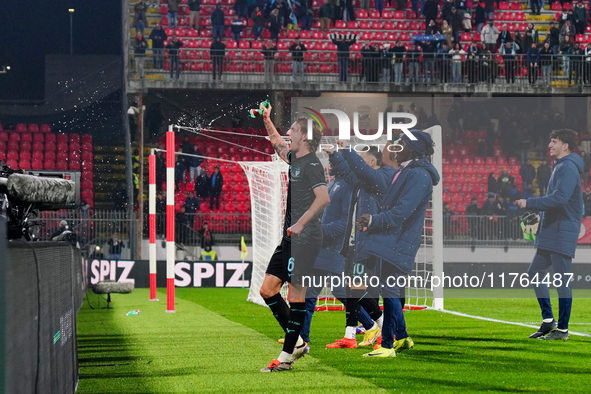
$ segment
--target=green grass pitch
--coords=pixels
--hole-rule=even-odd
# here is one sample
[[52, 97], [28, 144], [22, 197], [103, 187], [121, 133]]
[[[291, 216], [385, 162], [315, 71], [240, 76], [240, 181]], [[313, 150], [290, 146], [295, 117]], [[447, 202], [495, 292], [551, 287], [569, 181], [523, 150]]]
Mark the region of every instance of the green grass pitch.
[[[406, 313], [408, 329], [415, 342], [415, 348], [388, 359], [367, 359], [361, 357], [368, 349], [326, 349], [324, 345], [342, 336], [344, 332], [344, 312], [317, 312], [312, 323], [311, 354], [296, 363], [293, 370], [281, 373], [260, 373], [259, 369], [278, 356], [282, 346], [276, 342], [283, 333], [267, 308], [246, 302], [247, 289], [177, 289], [176, 314], [166, 314], [166, 293], [158, 292], [159, 302], [148, 302], [148, 289], [136, 289], [131, 295], [113, 295], [113, 309], [90, 309], [86, 301], [77, 320], [80, 379], [77, 393], [259, 392], [376, 392], [385, 391], [418, 392], [466, 391], [515, 392], [589, 392], [591, 385], [591, 338], [576, 336], [565, 342], [533, 340], [526, 338], [535, 330], [525, 327], [479, 320], [435, 311], [413, 311]], [[539, 325], [540, 317], [536, 299], [528, 298], [471, 299], [461, 298], [444, 300], [446, 309], [490, 318]], [[575, 297], [570, 330], [591, 334], [591, 299]], [[125, 316], [127, 311], [140, 308], [140, 316]]]

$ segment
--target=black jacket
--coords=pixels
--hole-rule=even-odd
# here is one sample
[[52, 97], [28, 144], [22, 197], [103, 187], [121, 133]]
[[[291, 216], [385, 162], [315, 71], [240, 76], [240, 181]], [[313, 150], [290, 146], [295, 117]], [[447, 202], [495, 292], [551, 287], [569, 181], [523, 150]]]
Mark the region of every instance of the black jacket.
[[154, 48], [159, 49], [164, 48], [164, 43], [168, 38], [163, 28], [159, 29], [160, 30], [154, 29], [152, 30], [148, 38], [152, 40], [152, 48]]
[[211, 175], [208, 182], [209, 191], [210, 195], [217, 195], [221, 194], [223, 183], [223, 175], [222, 177], [221, 172], [217, 174], [216, 173], [215, 185], [212, 185], [213, 178], [214, 174]]
[[212, 12], [211, 17], [212, 26], [213, 25], [224, 25], [224, 20], [225, 16], [222, 10], [217, 8]]
[[210, 50], [210, 56], [214, 57], [215, 56], [221, 57], [225, 56], [225, 53], [226, 45], [221, 42], [214, 41], [211, 45]]
[[289, 50], [292, 54], [292, 60], [295, 61], [303, 61], [303, 56], [307, 49], [304, 44], [301, 43], [298, 45], [294, 43], [289, 48]]

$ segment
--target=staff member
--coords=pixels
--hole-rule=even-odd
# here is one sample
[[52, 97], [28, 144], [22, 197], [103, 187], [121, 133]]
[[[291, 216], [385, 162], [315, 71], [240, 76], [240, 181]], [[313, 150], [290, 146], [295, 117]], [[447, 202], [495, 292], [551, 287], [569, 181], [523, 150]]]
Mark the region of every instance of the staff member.
[[[569, 279], [565, 274], [571, 273], [571, 263], [574, 256], [584, 210], [580, 175], [584, 170], [583, 158], [571, 151], [577, 146], [577, 133], [569, 129], [561, 129], [550, 132], [549, 154], [556, 159], [545, 196], [518, 200], [515, 202], [519, 207], [535, 211], [541, 211], [539, 229], [534, 245], [538, 249], [528, 270], [529, 280], [536, 282], [534, 288], [542, 313], [543, 322], [540, 327], [530, 338], [568, 340], [568, 326], [572, 305], [572, 291]], [[543, 279], [551, 266], [554, 273], [550, 278], [550, 283], [556, 286], [559, 298], [559, 319], [557, 324], [553, 316], [548, 285], [548, 281]]]

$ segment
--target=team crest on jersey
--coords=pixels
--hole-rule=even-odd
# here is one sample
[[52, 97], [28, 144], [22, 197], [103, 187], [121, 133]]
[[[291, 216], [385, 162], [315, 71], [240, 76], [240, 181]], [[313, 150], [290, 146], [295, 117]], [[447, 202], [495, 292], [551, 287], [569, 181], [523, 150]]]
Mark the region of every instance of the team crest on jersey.
[[294, 170], [294, 175], [295, 177], [299, 176], [300, 172], [300, 168], [299, 167]]

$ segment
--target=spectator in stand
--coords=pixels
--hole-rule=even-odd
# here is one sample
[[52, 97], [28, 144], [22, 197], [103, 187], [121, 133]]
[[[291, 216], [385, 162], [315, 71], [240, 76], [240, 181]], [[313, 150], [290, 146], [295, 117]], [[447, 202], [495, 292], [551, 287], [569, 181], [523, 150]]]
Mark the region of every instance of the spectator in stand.
[[467, 53], [461, 48], [459, 43], [454, 44], [454, 48], [449, 51], [449, 55], [451, 56], [452, 62], [452, 83], [462, 83], [462, 61], [463, 56]]
[[392, 57], [393, 53], [390, 50], [390, 44], [386, 43], [386, 44], [381, 45], [380, 53], [382, 74], [382, 82], [386, 83], [390, 83], [392, 74]]
[[521, 53], [526, 54], [532, 46], [534, 42], [531, 31], [526, 31], [525, 34], [522, 39], [521, 44]]
[[320, 28], [324, 31], [326, 31], [330, 29], [330, 24], [331, 20], [333, 17], [333, 8], [329, 0], [323, 0], [323, 4], [320, 8], [319, 13]]
[[529, 0], [531, 11], [530, 15], [540, 15], [540, 11], [541, 5], [543, 8], [543, 5], [540, 4], [542, 0]]
[[494, 0], [484, 0], [484, 4], [485, 14], [486, 20], [493, 20], [494, 16]]
[[204, 249], [207, 247], [210, 247], [214, 245], [214, 239], [212, 234], [210, 230], [209, 231], [209, 226], [208, 222], [204, 222], [203, 225], [202, 229], [198, 230], [199, 235], [200, 233], [201, 243], [201, 248]]
[[574, 10], [575, 24], [575, 28], [576, 34], [585, 34], [585, 29], [587, 25], [587, 10], [585, 6], [581, 0], [579, 0]]
[[[194, 157], [190, 156], [192, 157], [188, 157], [188, 164], [190, 176], [190, 182], [194, 182], [200, 174], [201, 170], [200, 166], [203, 162], [203, 158], [199, 157]], [[202, 156], [203, 154], [195, 143], [192, 147], [191, 154], [198, 156]]]
[[223, 183], [223, 177], [220, 171], [219, 166], [216, 166], [212, 175], [209, 180], [209, 187], [210, 205], [209, 209], [214, 210], [214, 204], [216, 209], [219, 209], [220, 205], [220, 196], [222, 191]]
[[563, 66], [563, 74], [566, 76], [572, 74], [571, 69], [570, 58], [569, 54], [571, 53], [571, 49], [574, 48], [573, 43], [570, 36], [565, 36], [561, 38], [560, 51], [561, 56], [562, 54]]
[[152, 41], [153, 61], [153, 69], [162, 69], [164, 64], [164, 58], [163, 53], [164, 47], [164, 43], [168, 38], [160, 23], [157, 23], [154, 29], [150, 33], [149, 37]]
[[576, 34], [576, 30], [573, 24], [572, 23], [571, 19], [567, 19], [565, 24], [561, 27], [559, 37], [561, 42], [564, 42], [567, 35], [570, 39], [570, 41], [574, 42]]
[[343, 20], [349, 22], [347, 21], [352, 21], [356, 20], [355, 12], [353, 4], [353, 0], [345, 0], [345, 9], [343, 15]]
[[572, 82], [572, 71], [574, 71], [575, 77], [574, 85], [577, 85], [579, 81], [580, 76], [582, 73], [582, 59], [584, 55], [584, 49], [580, 47], [580, 43], [575, 41], [574, 47], [570, 49], [570, 69], [568, 73], [568, 84], [570, 85]]
[[558, 25], [559, 30], [562, 29], [562, 28], [565, 23], [567, 19], [569, 19], [568, 13], [566, 9], [564, 8], [563, 8], [561, 13], [558, 17], [559, 27]]
[[345, 34], [347, 35], [332, 33], [329, 36], [333, 44], [337, 45], [337, 58], [339, 69], [339, 80], [342, 84], [347, 82], [347, 73], [349, 58], [349, 54], [350, 46], [356, 42], [357, 38], [356, 34]]
[[512, 85], [515, 81], [515, 61], [516, 57], [515, 42], [506, 42], [501, 48], [500, 52], [503, 56], [503, 60], [505, 64], [505, 69], [506, 83], [509, 84], [510, 82]]
[[216, 70], [217, 72], [217, 80], [222, 80], [223, 67], [226, 45], [222, 42], [220, 37], [216, 37], [210, 48], [210, 54], [212, 61], [213, 66], [212, 68], [213, 76], [213, 80], [216, 81]]
[[480, 209], [477, 202], [477, 198], [473, 197], [469, 205], [468, 204], [465, 211], [465, 215], [468, 216], [468, 220], [469, 232], [472, 239], [480, 238], [479, 234], [480, 230], [479, 220], [478, 216], [480, 215]]
[[[437, 18], [438, 10], [438, 4], [439, 3], [434, 0], [426, 0], [423, 5], [422, 12], [425, 17], [425, 21], [426, 25], [430, 25], [433, 20], [434, 22]], [[429, 34], [435, 34], [433, 33], [426, 33]]]
[[583, 81], [584, 85], [591, 85], [591, 43], [588, 43], [584, 50], [583, 69]]
[[487, 186], [487, 192], [490, 194], [496, 194], [498, 191], [498, 186], [497, 181], [494, 175], [494, 172], [490, 172], [488, 177]]
[[168, 4], [168, 14], [169, 26], [173, 28], [177, 28], [177, 15], [179, 7], [179, 0], [165, 0]]
[[487, 20], [484, 0], [481, 0], [477, 5], [474, 12], [474, 22], [477, 26], [477, 32], [481, 34], [483, 26], [485, 25]]
[[109, 258], [112, 260], [120, 260], [122, 257], [122, 248], [125, 247], [125, 246], [122, 240], [119, 236], [118, 233], [115, 232], [109, 240], [108, 242], [109, 250]]
[[507, 169], [503, 167], [502, 171], [497, 180], [497, 187], [501, 195], [501, 196], [505, 197], [509, 196], [509, 193], [512, 188], [513, 190], [515, 179], [511, 176], [508, 173]]
[[237, 16], [238, 14], [239, 18], [247, 20], [249, 16], [248, 11], [248, 1], [246, 0], [236, 0], [235, 6], [234, 6], [236, 14]]
[[[184, 156], [180, 155], [176, 155], [175, 168], [175, 185], [177, 190], [180, 189], [180, 185], [185, 182], [185, 173], [186, 167], [184, 159]], [[179, 146], [178, 152], [182, 154], [182, 150]]]
[[540, 61], [542, 72], [542, 80], [546, 85], [550, 85], [550, 79], [552, 71], [552, 62], [554, 53], [548, 40], [544, 42], [543, 48], [540, 51]]
[[[495, 51], [497, 43], [501, 33], [495, 25], [493, 21], [488, 21], [488, 24], [482, 28], [482, 32], [480, 34], [482, 41], [486, 48], [493, 52]], [[507, 25], [503, 25], [503, 31], [506, 32], [507, 30]]]
[[496, 216], [502, 214], [503, 210], [501, 204], [497, 201], [495, 201], [495, 194], [488, 194], [488, 198], [483, 204], [480, 210], [480, 214], [484, 216], [481, 223], [482, 227], [482, 231], [484, 238], [492, 239], [497, 238], [500, 234], [500, 229], [498, 225], [496, 220]]
[[533, 185], [533, 181], [536, 176], [536, 171], [532, 164], [530, 160], [527, 160], [525, 164], [522, 165], [519, 173], [522, 178], [523, 182], [523, 190], [525, 190], [529, 188]]
[[251, 18], [253, 22], [252, 29], [252, 31], [254, 35], [254, 40], [258, 40], [260, 35], [261, 35], [263, 27], [265, 23], [265, 20], [262, 12], [258, 6], [257, 6], [251, 14]]
[[189, 8], [189, 14], [188, 27], [197, 29], [199, 28], [200, 10], [201, 0], [189, 0], [188, 4]]
[[438, 67], [440, 74], [441, 82], [448, 83], [450, 76], [450, 61], [449, 48], [446, 42], [441, 42], [441, 46], [438, 50], [436, 55], [438, 63]]
[[537, 43], [533, 42], [530, 49], [526, 52], [526, 61], [528, 73], [528, 80], [530, 84], [535, 85], [538, 77], [540, 61], [540, 52], [537, 47]]
[[548, 41], [551, 48], [554, 54], [558, 54], [559, 43], [560, 39], [559, 38], [560, 30], [556, 27], [554, 22], [550, 22], [549, 27], [549, 33], [547, 36], [546, 41]]
[[406, 52], [408, 73], [410, 83], [418, 83], [419, 81], [420, 68], [419, 61], [421, 53], [417, 46], [414, 40], [411, 44], [410, 49]]
[[146, 12], [148, 5], [142, 0], [138, 0], [134, 6], [134, 25], [136, 29], [136, 33], [139, 32], [144, 36], [144, 30], [147, 24]]
[[499, 48], [500, 49], [505, 46], [505, 44], [509, 42], [513, 42], [513, 39], [510, 32], [509, 32], [507, 28], [507, 24], [503, 24], [502, 27], [502, 31], [497, 33], [497, 38], [496, 42]]
[[231, 28], [232, 35], [234, 40], [239, 44], [241, 33], [244, 27], [244, 23], [242, 19], [240, 19], [239, 15], [235, 14], [231, 23], [230, 30]]
[[[300, 0], [302, 4], [301, 6], [303, 15], [301, 16], [302, 30], [311, 30], [312, 17], [314, 16], [313, 4], [313, 0]], [[356, 20], [354, 10], [350, 17], [350, 20]]]
[[213, 38], [220, 37], [218, 38], [223, 38], [224, 32], [224, 22], [225, 16], [223, 12], [221, 3], [217, 3], [216, 6], [211, 15], [211, 21], [213, 29]]
[[272, 38], [265, 43], [262, 50], [262, 54], [264, 55], [265, 71], [265, 82], [272, 83], [274, 80], [274, 67], [275, 55], [277, 51], [277, 47]]
[[194, 219], [194, 214], [199, 211], [200, 206], [200, 202], [199, 198], [195, 197], [195, 193], [192, 191], [188, 191], [190, 192], [186, 192], [186, 198], [184, 204], [186, 214], [191, 215], [192, 215], [192, 219]]
[[399, 84], [402, 82], [403, 70], [404, 60], [406, 49], [402, 42], [398, 39], [395, 46], [391, 50], [393, 55], [392, 59], [394, 71], [394, 83]]
[[268, 27], [271, 37], [271, 39], [277, 42], [279, 37], [280, 32], [283, 27], [281, 19], [279, 13], [279, 9], [276, 8], [271, 11], [271, 13], [269, 17], [269, 29]]
[[448, 52], [452, 45], [452, 40], [453, 30], [447, 21], [448, 20], [443, 20], [442, 25], [441, 31], [445, 38], [447, 45]]
[[469, 13], [465, 13], [463, 17], [462, 26], [463, 27], [463, 31], [467, 33], [471, 33], [472, 29], [472, 21], [471, 16]]
[[443, 223], [444, 237], [452, 239], [453, 238], [452, 229], [452, 218], [455, 214], [449, 207], [449, 203], [444, 203], [443, 206]]
[[454, 43], [460, 43], [460, 35], [463, 28], [463, 17], [458, 11], [455, 7], [451, 9], [451, 13], [448, 22], [452, 28], [452, 32], [454, 39]]
[[137, 73], [140, 78], [144, 78], [145, 55], [148, 45], [144, 37], [142, 32], [138, 31], [135, 38], [134, 47], [134, 59]]
[[209, 180], [208, 171], [206, 168], [202, 168], [200, 175], [197, 178], [195, 188], [196, 194], [199, 198], [203, 200], [209, 198]]
[[363, 81], [368, 82], [373, 82], [372, 67], [374, 59], [373, 53], [375, 52], [375, 48], [373, 48], [369, 42], [365, 42], [361, 50], [362, 61], [361, 62], [361, 70], [360, 81], [363, 82]]
[[438, 42], [434, 41], [427, 41], [425, 42], [419, 42], [419, 44], [423, 50], [423, 54], [424, 84], [435, 84], [435, 55], [437, 51], [437, 46]]
[[299, 37], [295, 39], [295, 42], [288, 48], [292, 56], [292, 82], [298, 83], [303, 82], [304, 68], [304, 54], [307, 50], [304, 44], [300, 42], [300, 38]]
[[440, 12], [442, 20], [450, 22], [452, 12], [453, 4], [452, 0], [444, 0], [444, 1], [441, 8], [441, 12]]
[[476, 40], [473, 40], [467, 49], [466, 63], [466, 67], [468, 76], [468, 82], [472, 84], [478, 82], [479, 70], [479, 65], [480, 49], [477, 44]]
[[166, 46], [169, 52], [170, 68], [170, 77], [173, 79], [175, 67], [176, 69], [176, 79], [179, 79], [181, 70], [180, 71], [180, 66], [179, 49], [184, 45], [182, 41], [177, 37], [175, 33], [173, 33], [171, 41], [170, 40]]
[[[383, 7], [383, 0], [375, 0], [375, 9], [380, 12], [380, 16], [382, 15]], [[426, 0], [428, 1], [430, 0]]]
[[369, 0], [360, 0], [360, 10], [364, 10], [368, 12], [369, 14]]
[[[415, 18], [418, 19], [420, 18], [419, 11], [419, 0], [410, 0], [411, 2], [411, 8], [415, 13]], [[406, 4], [405, 2], [405, 6], [406, 8]]]
[[465, 12], [466, 14], [467, 9], [467, 5], [466, 0], [454, 0], [454, 7], [456, 8], [457, 12], [460, 17], [460, 21], [461, 19], [463, 22], [464, 16]]
[[426, 24], [425, 34], [428, 35], [441, 34], [440, 30], [434, 20], [430, 20], [430, 22]]
[[535, 25], [531, 22], [530, 21], [527, 25], [526, 32], [530, 32], [532, 37], [533, 42], [539, 43], [539, 36], [538, 31], [535, 27]]

